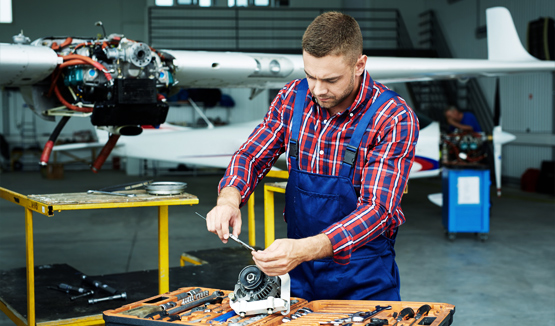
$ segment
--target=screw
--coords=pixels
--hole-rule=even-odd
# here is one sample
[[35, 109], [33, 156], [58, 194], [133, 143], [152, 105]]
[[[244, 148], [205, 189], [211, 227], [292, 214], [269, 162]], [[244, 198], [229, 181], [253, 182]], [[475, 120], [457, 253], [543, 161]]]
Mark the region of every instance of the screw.
[[127, 297], [126, 293], [124, 291], [124, 293], [108, 297], [101, 298], [95, 299], [89, 299], [88, 302], [90, 304], [99, 303], [97, 302], [113, 300], [118, 299], [124, 299], [124, 301]]

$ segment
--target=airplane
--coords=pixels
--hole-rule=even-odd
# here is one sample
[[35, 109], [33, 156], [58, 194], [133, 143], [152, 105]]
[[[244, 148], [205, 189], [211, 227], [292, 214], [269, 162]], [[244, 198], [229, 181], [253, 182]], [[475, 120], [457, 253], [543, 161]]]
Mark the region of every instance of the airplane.
[[[153, 49], [146, 44], [127, 39], [122, 35], [112, 34], [101, 39], [65, 38], [41, 38], [29, 44], [24, 35], [14, 37], [15, 44], [0, 43], [0, 86], [19, 87], [28, 106], [43, 118], [53, 120], [56, 115], [63, 116], [44, 149], [40, 164], [46, 164], [58, 133], [70, 116], [90, 117], [92, 125], [108, 131], [98, 141], [107, 142], [92, 169], [97, 171], [113, 149], [120, 155], [147, 159], [226, 168], [231, 156], [260, 121], [255, 121], [204, 130], [193, 130], [164, 123], [169, 105], [161, 93], [171, 93], [180, 87], [210, 88], [233, 87], [251, 88], [251, 98], [264, 88], [280, 88], [292, 79], [305, 78], [302, 55], [163, 50]], [[366, 68], [374, 79], [385, 84], [455, 78], [464, 79], [481, 76], [499, 76], [507, 74], [555, 70], [555, 62], [537, 60], [524, 49], [518, 37], [509, 11], [501, 6], [487, 9], [488, 59], [461, 59], [369, 57]], [[422, 125], [414, 163], [410, 174], [411, 178], [439, 175], [440, 170], [440, 135], [438, 122], [432, 122], [428, 125]], [[501, 145], [512, 139], [497, 126], [493, 136], [498, 190], [500, 189]], [[184, 139], [195, 139], [185, 145], [180, 143]], [[149, 130], [147, 125], [160, 126]]]

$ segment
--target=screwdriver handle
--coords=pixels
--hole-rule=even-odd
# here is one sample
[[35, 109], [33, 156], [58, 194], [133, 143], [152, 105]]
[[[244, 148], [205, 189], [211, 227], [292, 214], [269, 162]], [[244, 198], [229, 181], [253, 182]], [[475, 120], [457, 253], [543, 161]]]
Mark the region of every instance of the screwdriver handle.
[[418, 309], [416, 314], [415, 319], [409, 326], [411, 326], [419, 319], [423, 316], [427, 316], [430, 310], [431, 310], [431, 306], [426, 304], [424, 305], [423, 305], [419, 308]]

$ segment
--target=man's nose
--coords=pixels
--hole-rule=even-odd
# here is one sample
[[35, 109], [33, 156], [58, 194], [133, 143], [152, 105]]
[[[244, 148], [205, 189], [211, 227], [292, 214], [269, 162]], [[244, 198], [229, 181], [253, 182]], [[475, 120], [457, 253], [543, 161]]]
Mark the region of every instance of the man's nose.
[[326, 83], [324, 83], [320, 81], [315, 81], [314, 85], [313, 94], [317, 96], [319, 96], [327, 94], [328, 90], [325, 84]]

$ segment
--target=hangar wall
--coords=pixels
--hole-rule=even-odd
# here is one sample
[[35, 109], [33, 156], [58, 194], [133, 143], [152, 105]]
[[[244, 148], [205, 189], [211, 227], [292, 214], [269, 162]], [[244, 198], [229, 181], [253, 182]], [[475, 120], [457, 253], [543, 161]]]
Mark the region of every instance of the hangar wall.
[[[503, 123], [503, 129], [516, 135], [518, 140], [504, 146], [502, 177], [516, 183], [527, 168], [540, 168], [542, 160], [555, 160], [555, 114], [554, 99], [555, 89], [553, 73], [544, 73], [511, 75], [500, 77], [501, 106]], [[424, 0], [426, 8], [433, 9], [436, 13], [454, 56], [461, 58], [487, 58], [487, 38], [476, 38], [476, 28], [486, 24], [485, 10], [490, 7], [501, 6], [506, 7], [511, 13], [520, 39], [526, 48], [527, 28], [528, 22], [548, 15], [555, 19], [555, 1], [538, 1], [524, 2], [516, 0], [476, 0], [442, 1]], [[479, 78], [480, 83], [492, 109], [495, 86], [495, 78]]]

